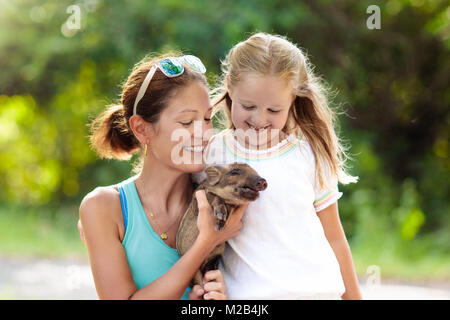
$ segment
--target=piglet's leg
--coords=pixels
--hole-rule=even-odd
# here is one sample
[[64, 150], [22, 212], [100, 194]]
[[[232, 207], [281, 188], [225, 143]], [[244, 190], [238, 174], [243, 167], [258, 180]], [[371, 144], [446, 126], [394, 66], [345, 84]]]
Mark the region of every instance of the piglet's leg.
[[217, 218], [215, 228], [217, 230], [222, 230], [228, 217], [228, 212], [227, 207], [223, 201], [218, 197], [216, 197], [212, 200], [211, 205], [213, 209], [214, 216]]

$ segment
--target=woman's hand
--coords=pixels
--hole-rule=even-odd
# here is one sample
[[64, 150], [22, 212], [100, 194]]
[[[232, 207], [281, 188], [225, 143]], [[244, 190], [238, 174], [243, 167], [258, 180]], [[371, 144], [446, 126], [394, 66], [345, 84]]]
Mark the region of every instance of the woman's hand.
[[194, 193], [197, 200], [199, 212], [197, 222], [197, 226], [199, 230], [199, 238], [207, 243], [212, 244], [214, 249], [218, 245], [237, 235], [242, 227], [242, 217], [247, 206], [247, 204], [238, 206], [228, 219], [224, 228], [222, 231], [215, 230], [215, 219], [210, 205], [207, 200], [205, 190], [200, 190]]
[[225, 285], [222, 274], [220, 270], [212, 270], [205, 273], [203, 280], [203, 288], [199, 285], [195, 285], [192, 289], [189, 294], [191, 300], [200, 300], [203, 296], [203, 299], [208, 300], [226, 300], [227, 298]]

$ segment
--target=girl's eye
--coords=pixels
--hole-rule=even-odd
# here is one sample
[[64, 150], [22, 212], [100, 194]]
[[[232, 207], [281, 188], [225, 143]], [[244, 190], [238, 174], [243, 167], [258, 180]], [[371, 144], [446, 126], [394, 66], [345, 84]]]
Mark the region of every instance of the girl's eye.
[[281, 110], [275, 110], [269, 109], [268, 108], [269, 112], [273, 113], [277, 113]]
[[246, 110], [251, 110], [255, 108], [254, 106], [246, 106], [242, 105], [242, 107]]

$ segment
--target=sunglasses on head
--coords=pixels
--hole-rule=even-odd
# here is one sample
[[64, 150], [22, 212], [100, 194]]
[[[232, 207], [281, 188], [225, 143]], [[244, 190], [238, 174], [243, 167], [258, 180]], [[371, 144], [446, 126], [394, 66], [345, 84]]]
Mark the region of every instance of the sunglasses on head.
[[143, 97], [157, 69], [158, 69], [166, 76], [170, 78], [176, 77], [182, 75], [184, 71], [183, 61], [185, 63], [197, 71], [204, 74], [206, 72], [206, 68], [198, 57], [191, 55], [185, 55], [178, 57], [171, 57], [165, 58], [159, 61], [150, 69], [143, 82], [139, 90], [134, 104], [133, 111], [133, 115], [136, 115], [137, 107], [138, 103]]

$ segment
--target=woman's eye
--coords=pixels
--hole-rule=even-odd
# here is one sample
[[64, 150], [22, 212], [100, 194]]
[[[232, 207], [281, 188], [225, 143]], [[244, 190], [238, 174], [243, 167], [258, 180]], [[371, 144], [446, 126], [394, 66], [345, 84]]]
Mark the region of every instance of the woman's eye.
[[193, 123], [192, 119], [190, 122], [180, 122], [182, 125], [187, 126], [191, 125]]
[[280, 110], [267, 109], [270, 111], [268, 112], [274, 113], [278, 113]]

